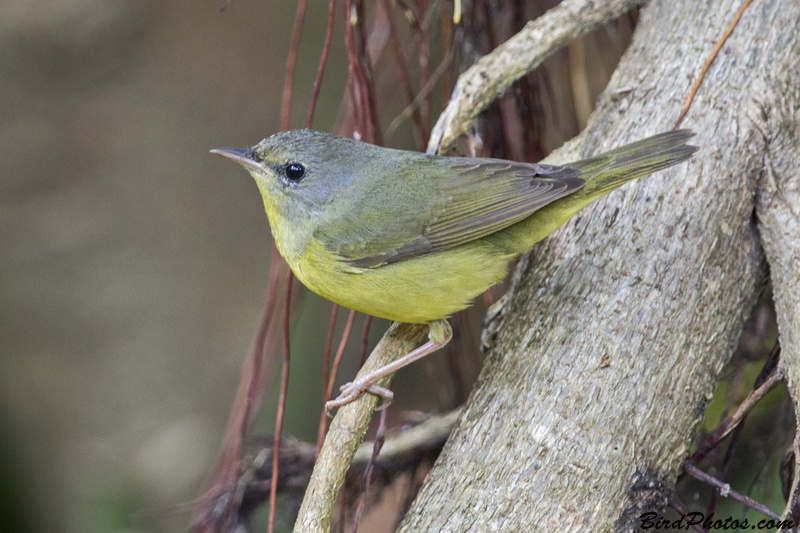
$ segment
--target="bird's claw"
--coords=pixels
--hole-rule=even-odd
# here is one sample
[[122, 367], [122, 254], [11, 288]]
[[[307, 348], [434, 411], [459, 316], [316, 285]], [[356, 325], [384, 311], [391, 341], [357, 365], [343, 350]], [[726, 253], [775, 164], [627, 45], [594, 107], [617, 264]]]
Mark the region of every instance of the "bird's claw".
[[377, 385], [368, 381], [361, 381], [357, 379], [353, 382], [347, 383], [340, 387], [341, 394], [335, 399], [325, 403], [325, 410], [328, 416], [332, 416], [331, 410], [355, 401], [361, 395], [366, 392], [376, 395], [382, 399], [381, 403], [375, 410], [382, 410], [389, 406], [393, 398], [393, 392], [386, 388]]

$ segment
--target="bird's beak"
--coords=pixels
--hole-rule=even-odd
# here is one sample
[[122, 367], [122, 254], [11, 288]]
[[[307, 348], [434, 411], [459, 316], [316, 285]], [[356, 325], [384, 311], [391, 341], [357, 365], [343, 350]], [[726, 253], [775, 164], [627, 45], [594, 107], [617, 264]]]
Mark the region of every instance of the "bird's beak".
[[256, 153], [252, 149], [248, 148], [244, 149], [228, 148], [216, 148], [209, 151], [238, 163], [247, 168], [255, 170], [261, 170], [262, 168], [260, 163], [252, 156]]

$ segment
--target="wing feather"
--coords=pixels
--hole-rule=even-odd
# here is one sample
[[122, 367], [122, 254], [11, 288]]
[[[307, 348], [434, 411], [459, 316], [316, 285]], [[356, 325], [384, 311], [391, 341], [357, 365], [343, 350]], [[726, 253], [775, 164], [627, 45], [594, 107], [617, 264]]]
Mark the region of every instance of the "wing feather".
[[[343, 217], [339, 236], [326, 232], [324, 241], [330, 250], [355, 267], [372, 268], [449, 249], [497, 232], [526, 218], [538, 209], [583, 187], [585, 182], [578, 177], [581, 171], [563, 167], [474, 158], [447, 158], [453, 161], [450, 166], [430, 165], [428, 171], [415, 191], [430, 190], [434, 198], [419, 196], [416, 200], [417, 209], [403, 209], [393, 204], [375, 206], [368, 201], [354, 202], [354, 208], [361, 211]], [[362, 225], [361, 230], [350, 234], [371, 236], [356, 240], [347, 237], [345, 228]], [[390, 203], [393, 199], [390, 194], [383, 194]], [[420, 209], [424, 209], [424, 216], [420, 216]]]

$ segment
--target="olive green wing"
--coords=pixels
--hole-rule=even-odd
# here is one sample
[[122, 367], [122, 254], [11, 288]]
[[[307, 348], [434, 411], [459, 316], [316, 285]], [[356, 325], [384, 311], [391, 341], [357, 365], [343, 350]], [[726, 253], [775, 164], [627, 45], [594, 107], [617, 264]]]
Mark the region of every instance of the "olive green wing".
[[[367, 197], [352, 207], [356, 210], [338, 224], [340, 236], [326, 232], [325, 245], [343, 260], [357, 267], [372, 268], [446, 250], [491, 234], [525, 219], [538, 209], [583, 187], [585, 182], [578, 177], [580, 171], [563, 167], [474, 158], [447, 158], [450, 166], [443, 166], [440, 159], [428, 168], [422, 179], [410, 180], [401, 173], [394, 185], [407, 183], [406, 190], [382, 191], [383, 205], [377, 205]], [[415, 175], [425, 166], [417, 164]], [[401, 194], [405, 202], [397, 201]]]

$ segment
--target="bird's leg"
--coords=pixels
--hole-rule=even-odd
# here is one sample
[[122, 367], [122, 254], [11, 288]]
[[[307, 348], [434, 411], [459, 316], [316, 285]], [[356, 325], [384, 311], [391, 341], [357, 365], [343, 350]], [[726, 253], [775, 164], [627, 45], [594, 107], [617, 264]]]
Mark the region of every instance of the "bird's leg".
[[452, 328], [446, 320], [439, 320], [430, 323], [430, 328], [427, 342], [405, 355], [384, 366], [377, 369], [340, 387], [341, 393], [336, 399], [326, 402], [325, 406], [326, 412], [330, 414], [331, 409], [343, 406], [355, 400], [365, 391], [381, 397], [383, 401], [378, 410], [386, 408], [392, 401], [393, 393], [386, 388], [376, 385], [377, 381], [386, 376], [395, 372], [401, 368], [412, 363], [445, 346], [452, 339]]

